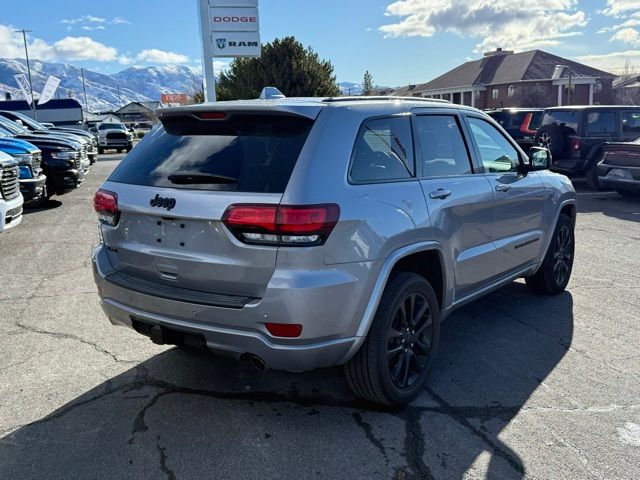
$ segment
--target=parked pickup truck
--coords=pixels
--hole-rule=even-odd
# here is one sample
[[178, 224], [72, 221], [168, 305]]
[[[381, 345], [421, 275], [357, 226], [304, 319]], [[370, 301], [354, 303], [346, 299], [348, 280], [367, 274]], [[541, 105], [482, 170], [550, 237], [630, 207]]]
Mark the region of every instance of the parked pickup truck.
[[118, 152], [124, 150], [129, 153], [133, 146], [133, 136], [126, 128], [124, 124], [118, 123], [102, 123], [97, 126], [98, 138], [98, 152], [102, 153], [107, 149], [114, 149]]
[[19, 139], [24, 140], [36, 146], [42, 153], [42, 167], [47, 179], [46, 185], [48, 198], [53, 194], [60, 195], [71, 189], [76, 188], [84, 179], [85, 173], [82, 162], [81, 144], [71, 140], [51, 135], [38, 135], [32, 134], [18, 124], [0, 116], [0, 131]]
[[33, 205], [37, 204], [46, 198], [46, 176], [43, 172], [41, 164], [42, 160], [42, 152], [34, 145], [26, 141], [14, 138], [10, 134], [0, 131], [0, 151], [12, 156], [19, 166], [19, 181], [20, 191], [23, 196], [25, 205]]
[[95, 162], [95, 157], [97, 157], [97, 152], [93, 150], [94, 146], [92, 135], [86, 132], [69, 132], [62, 130], [51, 130], [29, 117], [19, 112], [5, 111], [0, 111], [1, 116], [18, 124], [32, 134], [41, 135], [50, 135], [64, 139], [68, 139], [81, 144], [81, 160], [84, 171], [88, 170], [91, 164]]
[[19, 168], [17, 162], [9, 155], [0, 151], [0, 232], [16, 226], [21, 222], [22, 214], [23, 199], [19, 187]]

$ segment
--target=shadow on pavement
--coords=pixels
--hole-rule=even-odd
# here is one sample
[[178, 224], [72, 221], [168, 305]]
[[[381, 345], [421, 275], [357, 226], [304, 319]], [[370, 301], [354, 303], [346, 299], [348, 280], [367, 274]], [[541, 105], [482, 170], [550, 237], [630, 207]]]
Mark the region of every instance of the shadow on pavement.
[[63, 204], [62, 202], [57, 200], [50, 199], [38, 205], [28, 206], [23, 209], [23, 214], [28, 214], [51, 210], [61, 207]]
[[404, 410], [385, 410], [355, 399], [347, 388], [340, 367], [304, 373], [258, 372], [251, 367], [205, 353], [172, 349], [154, 357], [86, 392], [46, 417], [16, 430], [0, 440], [0, 478], [137, 478], [461, 478], [485, 451], [490, 453], [487, 478], [523, 479], [526, 469], [517, 453], [498, 437], [544, 379], [560, 361], [571, 344], [573, 329], [573, 299], [569, 292], [553, 297], [532, 296], [521, 283], [515, 283], [454, 313], [443, 326], [440, 356], [424, 395]]
[[586, 189], [577, 187], [578, 195], [578, 213], [602, 213], [607, 216], [616, 218], [627, 221], [640, 222], [640, 197], [636, 198], [624, 197], [615, 192], [593, 192]]

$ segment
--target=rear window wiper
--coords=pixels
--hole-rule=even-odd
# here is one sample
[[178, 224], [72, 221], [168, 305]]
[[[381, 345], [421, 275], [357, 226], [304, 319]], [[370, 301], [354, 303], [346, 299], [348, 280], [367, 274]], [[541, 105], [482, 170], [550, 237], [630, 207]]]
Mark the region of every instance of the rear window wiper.
[[168, 176], [168, 180], [175, 184], [237, 184], [239, 179], [222, 175], [199, 173], [195, 173], [193, 174], [172, 174]]

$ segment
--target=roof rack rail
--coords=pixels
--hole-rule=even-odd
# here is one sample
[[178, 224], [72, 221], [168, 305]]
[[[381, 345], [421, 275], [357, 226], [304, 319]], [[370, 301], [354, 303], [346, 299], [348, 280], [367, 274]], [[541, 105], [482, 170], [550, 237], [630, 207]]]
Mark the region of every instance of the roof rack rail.
[[422, 97], [418, 97], [396, 96], [388, 95], [390, 96], [355, 96], [333, 97], [324, 98], [323, 102], [331, 103], [334, 102], [357, 101], [365, 101], [388, 100], [397, 100], [418, 101], [436, 103], [443, 103], [450, 104], [451, 102], [447, 100]]

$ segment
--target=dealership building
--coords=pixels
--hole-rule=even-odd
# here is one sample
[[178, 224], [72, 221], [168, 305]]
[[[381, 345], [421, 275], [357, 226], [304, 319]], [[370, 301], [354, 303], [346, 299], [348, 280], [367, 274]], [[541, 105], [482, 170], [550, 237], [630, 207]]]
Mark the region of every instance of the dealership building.
[[612, 83], [615, 75], [539, 50], [516, 53], [500, 49], [485, 53], [482, 59], [467, 62], [440, 76], [426, 83], [407, 86], [394, 91], [395, 95], [445, 99], [457, 104], [469, 105], [480, 109], [518, 107], [546, 107], [573, 104], [589, 105], [613, 103]]

